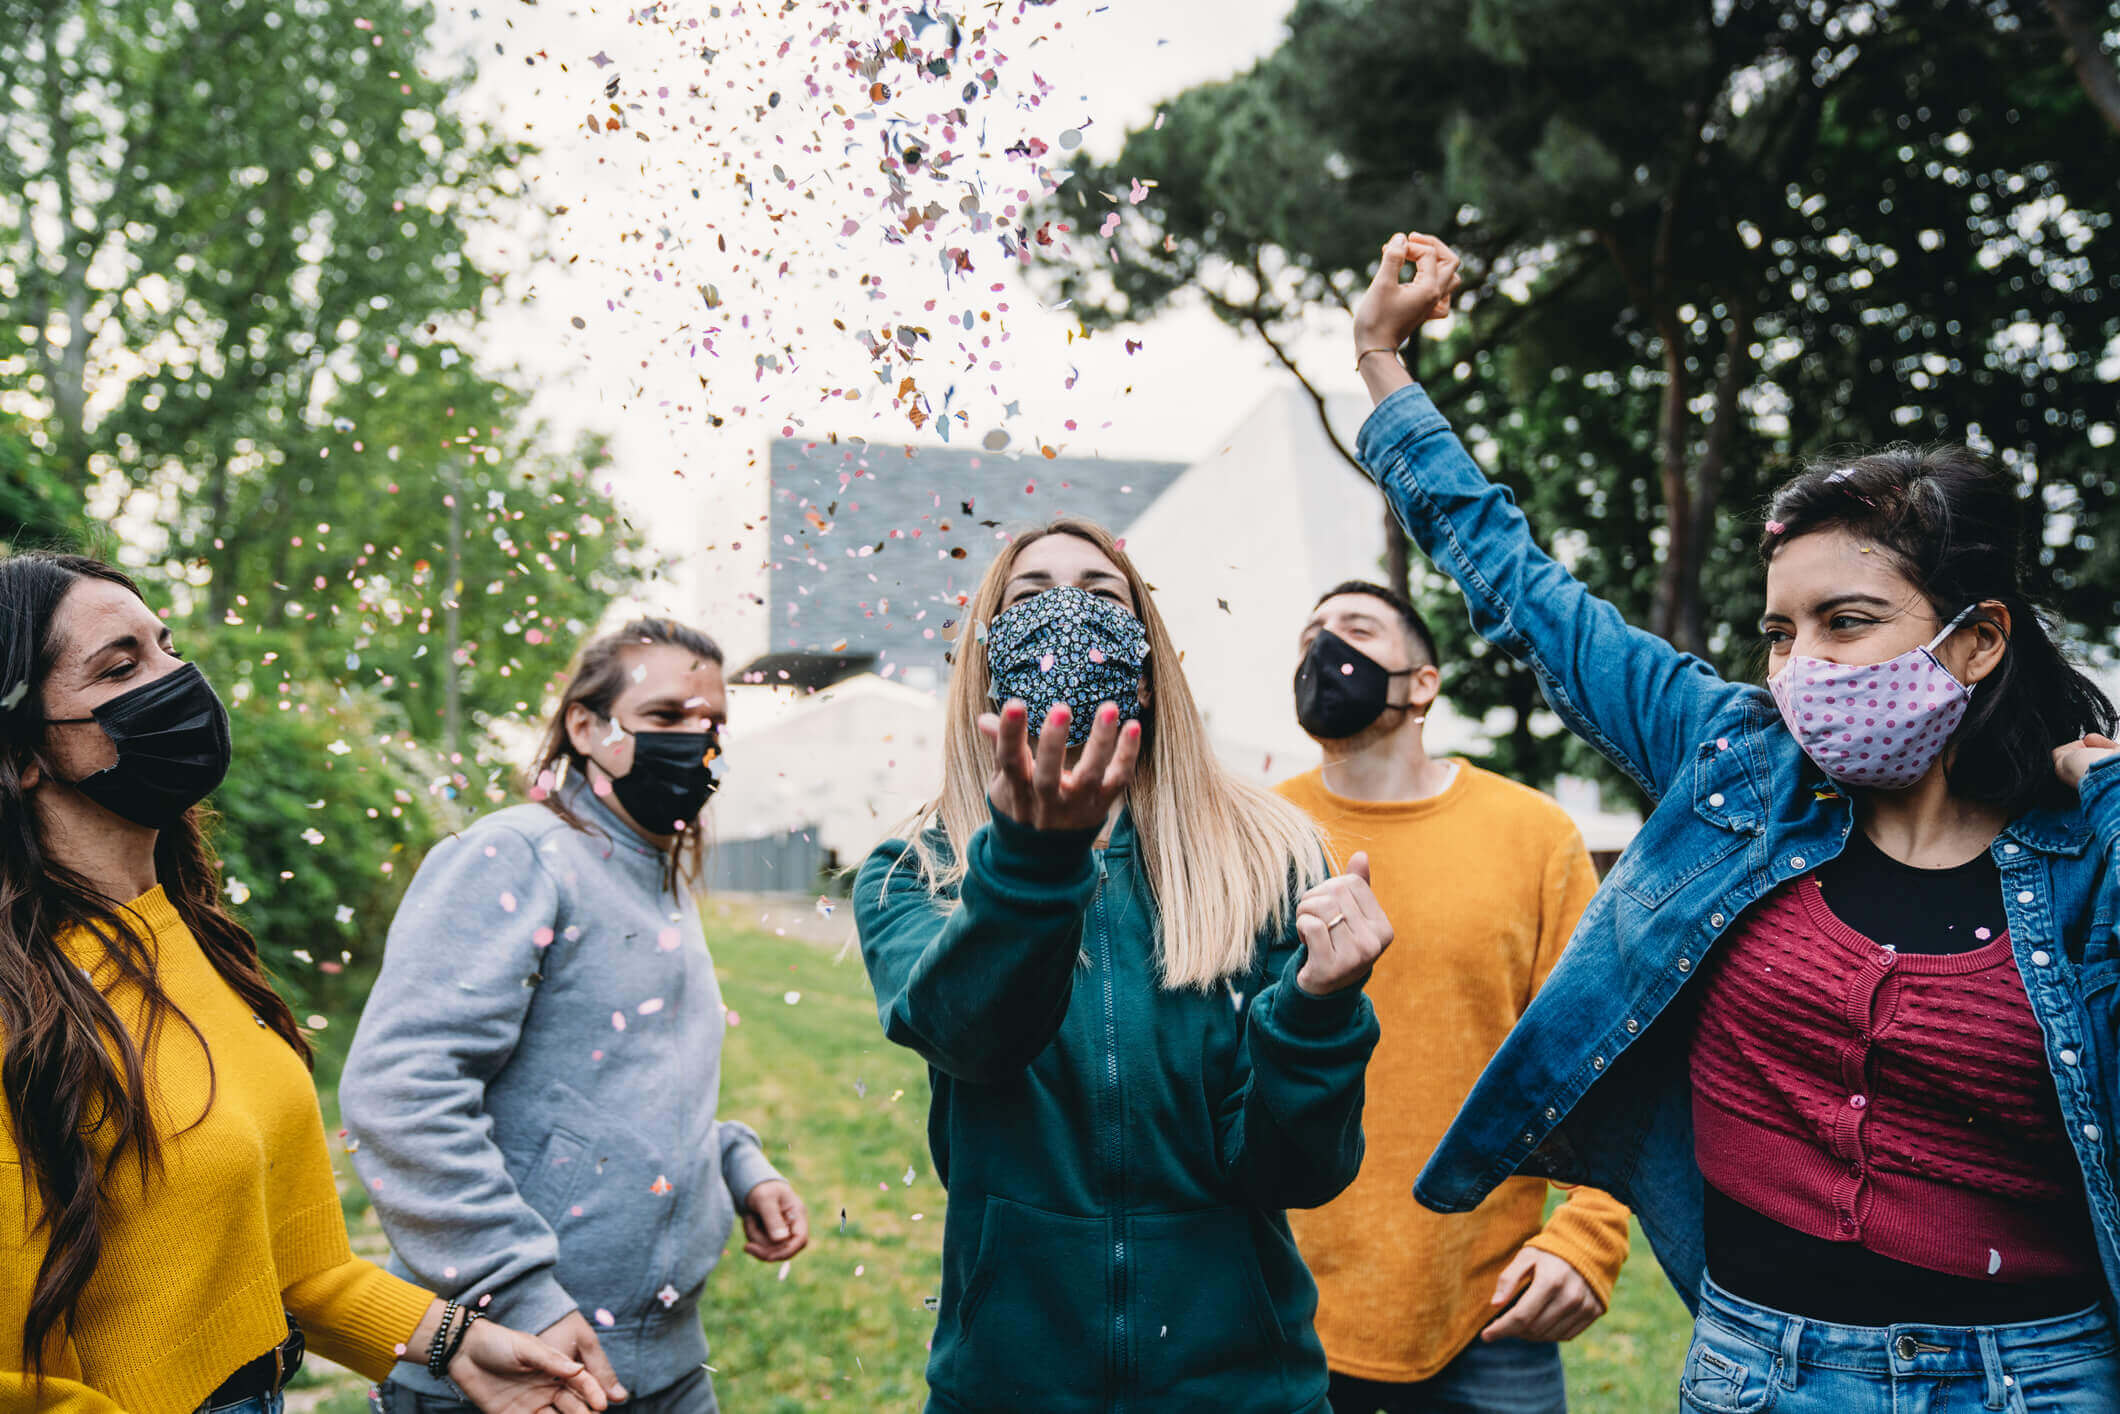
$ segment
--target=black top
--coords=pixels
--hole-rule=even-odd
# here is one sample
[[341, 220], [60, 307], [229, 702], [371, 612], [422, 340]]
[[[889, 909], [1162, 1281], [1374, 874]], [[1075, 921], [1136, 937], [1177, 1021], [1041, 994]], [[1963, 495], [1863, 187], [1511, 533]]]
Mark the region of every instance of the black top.
[[[1709, 1273], [1718, 1285], [1747, 1301], [1812, 1320], [1869, 1327], [1896, 1324], [1989, 1325], [2044, 1319], [2098, 1305], [2104, 1293], [2096, 1276], [2017, 1283], [1962, 1277], [1889, 1259], [1852, 1242], [1827, 1241], [1787, 1227], [1704, 1185], [1705, 1246]], [[1973, 951], [2000, 936], [2006, 926], [1998, 867], [1986, 851], [1966, 863], [1946, 869], [1923, 869], [1892, 859], [1856, 828], [1842, 853], [1815, 871], [1825, 901], [1840, 922], [1878, 943], [1904, 953], [1946, 954]]]

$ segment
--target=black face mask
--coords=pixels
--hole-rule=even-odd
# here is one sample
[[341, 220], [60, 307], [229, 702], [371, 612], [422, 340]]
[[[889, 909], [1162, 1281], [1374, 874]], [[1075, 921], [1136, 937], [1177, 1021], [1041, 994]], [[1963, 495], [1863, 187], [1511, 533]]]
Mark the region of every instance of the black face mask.
[[1297, 717], [1305, 732], [1317, 740], [1338, 740], [1354, 736], [1374, 722], [1387, 709], [1405, 711], [1410, 704], [1388, 703], [1391, 678], [1410, 675], [1414, 669], [1389, 671], [1332, 632], [1320, 630], [1297, 667], [1294, 683]]
[[717, 771], [705, 763], [721, 759], [717, 732], [648, 731], [632, 733], [634, 744], [633, 764], [625, 776], [612, 779], [613, 793], [631, 818], [646, 831], [658, 835], [677, 834], [680, 824], [686, 829], [694, 828], [698, 815], [718, 785]]
[[157, 829], [169, 828], [223, 781], [231, 761], [230, 725], [226, 709], [196, 665], [187, 663], [177, 670], [99, 705], [89, 717], [49, 720], [47, 726], [95, 722], [116, 746], [117, 763], [70, 784], [101, 806], [134, 823]]

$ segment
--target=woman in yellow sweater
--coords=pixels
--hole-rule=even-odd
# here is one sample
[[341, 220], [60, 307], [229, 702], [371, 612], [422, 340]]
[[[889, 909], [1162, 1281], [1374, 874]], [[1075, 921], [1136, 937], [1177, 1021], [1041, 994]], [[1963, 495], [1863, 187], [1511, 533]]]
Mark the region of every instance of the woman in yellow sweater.
[[228, 770], [228, 716], [201, 673], [175, 655], [169, 631], [125, 576], [90, 558], [25, 553], [0, 562], [0, 1143], [0, 1409], [181, 1414], [204, 1409], [279, 1414], [281, 1388], [304, 1344], [377, 1379], [401, 1357], [444, 1369], [482, 1409], [519, 1414], [603, 1410], [606, 1396], [580, 1365], [538, 1341], [435, 1298], [351, 1254], [308, 1067], [309, 1045], [261, 972], [253, 939], [219, 905], [220, 873], [193, 809]]

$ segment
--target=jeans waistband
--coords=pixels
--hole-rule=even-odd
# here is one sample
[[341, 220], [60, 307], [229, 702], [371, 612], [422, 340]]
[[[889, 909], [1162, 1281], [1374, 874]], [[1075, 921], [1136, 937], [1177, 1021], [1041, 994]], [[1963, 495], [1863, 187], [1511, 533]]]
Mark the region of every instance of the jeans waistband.
[[1701, 1314], [1743, 1338], [1800, 1365], [1909, 1376], [1978, 1374], [2005, 1362], [2013, 1369], [2029, 1370], [2102, 1354], [2115, 1348], [2115, 1332], [2111, 1321], [2100, 1305], [2063, 1316], [2028, 1322], [1974, 1327], [1904, 1323], [1885, 1326], [1853, 1326], [1808, 1320], [1747, 1301], [1722, 1289], [1704, 1275], [1700, 1298]]

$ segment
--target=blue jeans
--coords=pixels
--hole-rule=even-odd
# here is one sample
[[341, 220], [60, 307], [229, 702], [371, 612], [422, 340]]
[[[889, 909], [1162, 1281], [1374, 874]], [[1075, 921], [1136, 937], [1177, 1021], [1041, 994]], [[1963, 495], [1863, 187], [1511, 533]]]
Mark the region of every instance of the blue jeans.
[[1332, 1371], [1328, 1396], [1333, 1414], [1566, 1414], [1566, 1396], [1562, 1363], [1556, 1343], [1503, 1340], [1488, 1344], [1476, 1340], [1428, 1380], [1406, 1383], [1373, 1382]]
[[2017, 1414], [2109, 1414], [2120, 1407], [2120, 1347], [2102, 1307], [2036, 1322], [1978, 1327], [1899, 1325], [1865, 1328], [1808, 1321], [1736, 1298], [1707, 1279], [1680, 1385], [1680, 1409], [1706, 1414], [1960, 1414], [1991, 1410]]

